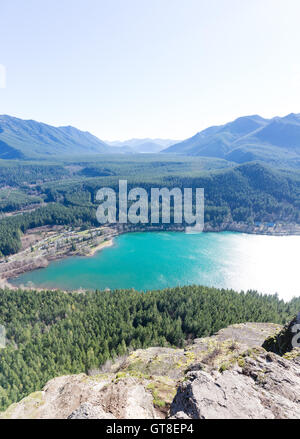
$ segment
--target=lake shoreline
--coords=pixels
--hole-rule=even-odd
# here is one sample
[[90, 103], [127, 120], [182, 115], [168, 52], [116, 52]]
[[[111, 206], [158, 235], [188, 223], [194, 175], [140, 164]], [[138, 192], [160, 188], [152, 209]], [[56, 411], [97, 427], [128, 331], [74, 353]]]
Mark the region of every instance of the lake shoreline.
[[[210, 233], [233, 232], [250, 234], [276, 236], [300, 236], [300, 224], [288, 224], [276, 223], [271, 225], [263, 223], [256, 225], [252, 225], [230, 221], [222, 223], [218, 226], [212, 225], [208, 223], [204, 225], [203, 233]], [[130, 225], [119, 225], [114, 227], [117, 235], [134, 232], [149, 232], [166, 231], [173, 232], [185, 232], [185, 226], [181, 225], [170, 225], [169, 227], [158, 225], [145, 225], [144, 228]]]
[[[184, 232], [185, 228], [182, 226], [173, 225], [167, 228], [163, 226], [150, 226], [143, 228], [129, 225], [118, 226], [107, 228], [108, 234], [104, 241], [94, 246], [88, 248], [88, 252], [74, 254], [74, 252], [52, 254], [47, 257], [33, 258], [18, 268], [14, 274], [10, 270], [0, 273], [0, 288], [23, 289], [29, 289], [26, 287], [18, 287], [10, 283], [9, 280], [16, 278], [25, 273], [41, 268], [46, 268], [50, 262], [75, 256], [84, 257], [92, 257], [98, 252], [114, 244], [113, 237], [128, 233], [159, 232]], [[300, 236], [300, 225], [292, 224], [288, 225], [276, 224], [272, 226], [262, 225], [249, 225], [241, 223], [228, 222], [217, 226], [206, 225], [203, 232], [206, 233], [215, 233], [230, 232], [252, 234], [258, 235], [281, 236]], [[32, 288], [37, 290], [39, 288]]]
[[[99, 244], [95, 246], [90, 248], [90, 250], [88, 254], [84, 255], [86, 257], [93, 257], [97, 252], [102, 250], [105, 248], [113, 246], [113, 238], [110, 239], [106, 241], [104, 241]], [[66, 257], [68, 257], [67, 255]]]

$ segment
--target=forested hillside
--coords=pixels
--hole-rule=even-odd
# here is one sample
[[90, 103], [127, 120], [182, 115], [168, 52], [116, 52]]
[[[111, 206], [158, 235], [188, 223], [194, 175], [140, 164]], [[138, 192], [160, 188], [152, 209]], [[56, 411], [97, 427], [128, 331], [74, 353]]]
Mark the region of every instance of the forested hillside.
[[224, 125], [208, 127], [192, 137], [180, 142], [175, 142], [159, 139], [133, 139], [126, 142], [111, 142], [107, 144], [90, 133], [82, 131], [71, 126], [55, 127], [32, 120], [25, 120], [5, 115], [0, 115], [0, 159], [55, 159], [75, 155], [81, 157], [92, 154], [124, 154], [128, 157], [133, 153], [166, 153], [224, 159], [230, 162], [243, 163], [259, 160], [269, 165], [284, 166], [300, 169], [300, 114], [290, 114], [284, 117], [275, 117], [271, 119], [265, 119], [257, 115], [241, 117]]
[[85, 372], [99, 367], [109, 359], [124, 354], [130, 349], [145, 348], [151, 346], [184, 346], [185, 340], [209, 335], [231, 324], [248, 321], [284, 323], [300, 309], [300, 298], [285, 303], [276, 296], [261, 295], [255, 292], [240, 293], [212, 288], [196, 286], [189, 286], [143, 293], [131, 290], [115, 291], [101, 291], [81, 293], [66, 293], [58, 291], [24, 291], [0, 290], [0, 323], [6, 327], [7, 347], [0, 350], [0, 406], [3, 410], [11, 403], [34, 391], [39, 390], [51, 378], [65, 374]]
[[275, 117], [271, 119], [265, 119], [257, 115], [241, 117], [224, 125], [210, 127], [183, 141], [173, 145], [161, 152], [166, 153], [170, 153], [185, 154], [193, 156], [216, 157], [221, 158], [238, 163], [243, 163], [258, 160], [274, 165], [286, 165], [296, 168], [300, 168], [300, 115], [292, 113], [284, 117]]
[[43, 156], [70, 154], [85, 154], [94, 153], [92, 154], [113, 152], [109, 146], [99, 139], [88, 132], [81, 131], [71, 126], [57, 127], [52, 126], [32, 120], [25, 120], [5, 115], [0, 115], [0, 158], [6, 159], [29, 158]]
[[[152, 162], [141, 163], [137, 162], [135, 166], [119, 163], [81, 167], [75, 176], [63, 178], [68, 170], [64, 167], [51, 165], [49, 170], [45, 172], [43, 181], [39, 181], [43, 169], [32, 167], [19, 171], [13, 167], [10, 178], [14, 185], [13, 195], [21, 197], [20, 192], [26, 188], [24, 202], [37, 205], [40, 199], [49, 204], [32, 211], [0, 220], [0, 255], [8, 255], [19, 251], [21, 243], [20, 236], [27, 230], [37, 226], [58, 224], [86, 227], [97, 224], [95, 214], [97, 206], [95, 196], [98, 189], [102, 187], [110, 187], [118, 191], [119, 179], [128, 179], [128, 190], [136, 186], [145, 188], [150, 196], [151, 187], [178, 187], [205, 188], [205, 223], [217, 228], [224, 221], [242, 222], [250, 225], [256, 222], [300, 223], [300, 173], [274, 170], [257, 163], [244, 164], [233, 168], [217, 170], [210, 172], [192, 170], [188, 174], [184, 169], [184, 163], [158, 163], [154, 167]], [[0, 179], [5, 177], [7, 171], [0, 168]], [[36, 183], [25, 183], [26, 171], [28, 172], [27, 181]], [[87, 172], [94, 177], [81, 176]]]
[[194, 156], [213, 157], [218, 157], [238, 163], [243, 163], [258, 160], [268, 163], [270, 165], [285, 165], [296, 168], [300, 168], [300, 115], [291, 113], [284, 117], [275, 117], [271, 119], [265, 119], [257, 115], [251, 116], [240, 117], [232, 122], [219, 126], [213, 126], [201, 131], [194, 136], [170, 147], [162, 151], [168, 153], [185, 154]]

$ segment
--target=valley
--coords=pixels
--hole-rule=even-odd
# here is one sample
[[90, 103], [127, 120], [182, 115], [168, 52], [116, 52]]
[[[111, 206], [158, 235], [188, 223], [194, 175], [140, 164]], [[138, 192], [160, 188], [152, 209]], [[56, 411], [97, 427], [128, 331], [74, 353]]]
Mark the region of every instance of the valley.
[[[299, 265], [300, 231], [300, 129], [299, 90], [300, 0], [162, 0], [26, 0], [0, 1], [0, 422], [41, 420], [35, 423], [23, 422], [32, 430], [59, 431], [60, 423], [87, 434], [90, 422], [74, 422], [70, 420], [95, 420], [98, 437], [200, 437], [206, 425], [212, 437], [214, 424], [205, 420], [283, 420], [300, 419], [300, 288]], [[253, 423], [253, 436], [259, 429]]]
[[[151, 139], [134, 146], [148, 153], [126, 151], [126, 144], [108, 145], [89, 134], [70, 127], [57, 128], [35, 122], [3, 117], [0, 121], [0, 261], [0, 324], [6, 327], [6, 347], [0, 350], [0, 409], [4, 410], [24, 398], [19, 404], [11, 406], [2, 417], [49, 417], [114, 416], [118, 418], [134, 416], [140, 396], [149, 402], [144, 417], [197, 417], [200, 412], [183, 405], [180, 395], [193, 388], [192, 379], [185, 368], [214, 366], [207, 386], [221, 385], [228, 368], [230, 386], [232, 375], [240, 374], [237, 383], [243, 393], [247, 380], [249, 395], [256, 401], [244, 364], [261, 373], [268, 361], [264, 350], [257, 351], [254, 366], [251, 355], [243, 354], [245, 346], [237, 347], [232, 339], [238, 325], [261, 343], [266, 331], [285, 323], [299, 311], [298, 253], [300, 233], [300, 178], [297, 149], [288, 152], [282, 145], [263, 144], [258, 155], [224, 153], [224, 137], [235, 143], [233, 132], [244, 128], [245, 119], [208, 132], [214, 133], [210, 155], [178, 151], [182, 143], [169, 145], [170, 151], [150, 154]], [[172, 208], [170, 224], [122, 224], [99, 225], [96, 215], [98, 189], [108, 187], [117, 191], [120, 178], [127, 181], [129, 190], [136, 187], [144, 189], [150, 198], [152, 188], [203, 188], [205, 196], [204, 233], [196, 235], [182, 233], [187, 224], [176, 224]], [[55, 402], [57, 384], [68, 389], [74, 386], [87, 394], [83, 406], [62, 396], [64, 411], [49, 411], [45, 389], [50, 389]], [[134, 395], [135, 404], [123, 413], [117, 404], [109, 405], [106, 394], [124, 397], [124, 403]], [[168, 363], [174, 360], [177, 377], [170, 376], [160, 357], [166, 355]], [[213, 334], [229, 326], [229, 342], [217, 341]], [[277, 415], [264, 406], [253, 414], [271, 418]], [[99, 395], [103, 404], [93, 399], [93, 384], [105, 390]], [[269, 373], [281, 374], [280, 360], [275, 358]], [[289, 378], [294, 380], [295, 364], [286, 363]], [[288, 399], [290, 417], [298, 413], [293, 401]], [[271, 396], [278, 412], [282, 400], [273, 392]], [[290, 116], [284, 123], [287, 130], [298, 123], [298, 116], [292, 124]], [[197, 410], [205, 411], [207, 417], [212, 416], [200, 400]], [[156, 376], [151, 366], [161, 365]], [[252, 332], [261, 325], [260, 337]], [[206, 385], [198, 374], [197, 385]], [[145, 363], [150, 375], [142, 369]], [[272, 128], [272, 121], [263, 124]], [[230, 406], [224, 416], [235, 408]]]

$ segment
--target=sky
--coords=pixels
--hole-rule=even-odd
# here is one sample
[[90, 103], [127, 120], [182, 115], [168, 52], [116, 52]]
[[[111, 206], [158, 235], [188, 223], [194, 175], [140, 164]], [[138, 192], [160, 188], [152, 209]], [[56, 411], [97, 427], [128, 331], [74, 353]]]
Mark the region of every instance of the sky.
[[0, 0], [0, 113], [27, 119], [33, 119], [56, 126], [69, 125], [88, 131], [105, 140], [152, 137], [184, 139], [209, 126], [226, 123], [242, 115], [259, 114], [264, 117], [282, 116], [292, 112], [300, 113], [300, 25], [300, 0], [41, 0]]

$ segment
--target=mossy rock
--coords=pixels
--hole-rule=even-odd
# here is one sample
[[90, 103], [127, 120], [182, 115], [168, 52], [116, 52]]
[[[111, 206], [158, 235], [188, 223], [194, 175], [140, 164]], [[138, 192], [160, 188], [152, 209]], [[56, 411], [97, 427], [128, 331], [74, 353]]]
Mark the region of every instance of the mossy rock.
[[295, 340], [297, 343], [297, 333], [299, 333], [299, 341], [300, 339], [300, 311], [293, 319], [289, 324], [285, 325], [283, 329], [271, 336], [266, 339], [262, 345], [264, 349], [270, 352], [273, 352], [281, 356], [285, 355], [287, 353], [292, 351], [295, 347]]
[[170, 379], [166, 381], [166, 377], [155, 377], [155, 379], [148, 384], [147, 388], [151, 393], [153, 397], [153, 403], [155, 407], [160, 408], [168, 408], [173, 400], [176, 393], [176, 381]]
[[42, 391], [37, 391], [32, 393], [28, 396], [24, 398], [18, 403], [13, 404], [4, 412], [0, 414], [0, 419], [8, 419], [12, 418], [13, 414], [14, 414], [16, 409], [23, 413], [23, 417], [29, 419], [34, 419], [38, 417], [38, 409], [45, 403]]

